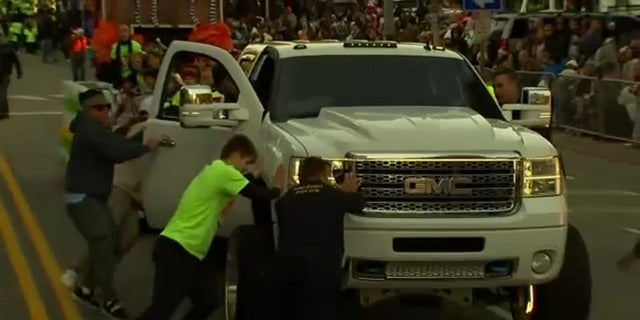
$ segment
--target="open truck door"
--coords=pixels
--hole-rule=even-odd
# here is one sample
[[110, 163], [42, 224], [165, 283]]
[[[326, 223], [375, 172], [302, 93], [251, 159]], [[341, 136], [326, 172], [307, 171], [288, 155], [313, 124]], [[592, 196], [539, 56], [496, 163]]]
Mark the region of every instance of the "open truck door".
[[[258, 146], [257, 135], [263, 111], [262, 107], [249, 81], [238, 64], [229, 53], [214, 46], [190, 42], [174, 41], [171, 45], [162, 64], [152, 99], [152, 118], [148, 122], [144, 134], [146, 139], [150, 137], [163, 137], [170, 147], [165, 147], [148, 156], [147, 170], [142, 185], [143, 203], [149, 225], [153, 228], [163, 228], [173, 214], [184, 191], [195, 176], [208, 164], [219, 157], [223, 145], [235, 134], [245, 134]], [[216, 101], [211, 86], [203, 84], [184, 83], [179, 75], [180, 67], [197, 58], [199, 62], [206, 59], [214, 67], [224, 68], [229, 80], [233, 81], [238, 91], [237, 101]], [[244, 199], [238, 199], [230, 210], [224, 225], [234, 226], [253, 223], [250, 202]], [[227, 230], [223, 227], [219, 235], [226, 236], [233, 230]], [[166, 112], [173, 109], [178, 111], [173, 113]]]

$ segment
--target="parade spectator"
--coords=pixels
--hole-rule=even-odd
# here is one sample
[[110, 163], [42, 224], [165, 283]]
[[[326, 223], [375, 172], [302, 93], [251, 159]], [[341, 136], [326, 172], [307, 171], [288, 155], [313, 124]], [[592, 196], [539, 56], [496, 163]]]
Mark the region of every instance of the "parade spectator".
[[71, 38], [71, 51], [70, 55], [71, 65], [71, 69], [74, 81], [85, 81], [85, 71], [86, 55], [88, 48], [88, 39], [84, 35], [84, 30], [81, 28], [77, 28], [73, 30]]
[[132, 73], [129, 62], [131, 54], [142, 52], [142, 47], [140, 43], [132, 39], [132, 34], [130, 26], [122, 24], [118, 28], [119, 38], [119, 42], [112, 45], [110, 56], [112, 60], [112, 65], [119, 73], [120, 79], [116, 80], [116, 83], [121, 82], [119, 80], [129, 77]]
[[54, 48], [53, 43], [54, 37], [54, 33], [57, 28], [57, 22], [54, 11], [49, 8], [42, 18], [41, 23], [39, 35], [42, 45], [41, 51], [42, 57], [42, 62], [47, 63], [56, 60], [53, 56]]
[[15, 67], [18, 79], [22, 79], [22, 71], [21, 64], [14, 46], [10, 43], [5, 35], [8, 34], [8, 28], [3, 22], [0, 37], [0, 120], [9, 119], [9, 109], [8, 92], [11, 76]]
[[624, 53], [629, 59], [628, 61], [624, 63], [623, 67], [622, 76], [624, 80], [631, 81], [635, 80], [636, 71], [640, 66], [640, 47], [636, 48], [629, 46]]
[[616, 73], [616, 77], [620, 72], [620, 66], [618, 60], [618, 51], [616, 47], [615, 38], [611, 37], [607, 37], [603, 43], [596, 51], [594, 57], [595, 62], [597, 67], [601, 67], [606, 64], [609, 73], [609, 68], [613, 67], [615, 69], [610, 71]]
[[589, 23], [588, 29], [582, 36], [579, 43], [579, 49], [582, 56], [587, 57], [593, 56], [603, 42], [602, 35], [602, 25], [600, 21], [596, 19], [589, 22], [585, 18], [585, 23]]

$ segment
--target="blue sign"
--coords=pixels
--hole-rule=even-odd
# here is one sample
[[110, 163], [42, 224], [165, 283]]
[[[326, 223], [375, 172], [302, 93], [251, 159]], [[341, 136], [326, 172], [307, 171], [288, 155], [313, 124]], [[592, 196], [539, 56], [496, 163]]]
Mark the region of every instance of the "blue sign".
[[503, 6], [504, 0], [463, 0], [463, 11], [503, 11]]

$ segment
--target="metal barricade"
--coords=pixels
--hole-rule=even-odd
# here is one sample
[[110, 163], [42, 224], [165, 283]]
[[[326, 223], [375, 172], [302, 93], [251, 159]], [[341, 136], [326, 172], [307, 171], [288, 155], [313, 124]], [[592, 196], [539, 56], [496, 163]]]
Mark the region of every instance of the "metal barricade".
[[[579, 134], [583, 134], [616, 140], [640, 146], [640, 82], [632, 82], [616, 79], [601, 79], [574, 74], [563, 74], [555, 75], [551, 73], [524, 71], [515, 71], [519, 75], [521, 87], [543, 87], [551, 89], [552, 93], [553, 115], [553, 126]], [[495, 70], [483, 67], [481, 75], [488, 84], [492, 82]]]
[[591, 135], [640, 145], [640, 84], [616, 79], [601, 79], [576, 75], [560, 75], [552, 85], [553, 121], [555, 126], [560, 128], [578, 133]]

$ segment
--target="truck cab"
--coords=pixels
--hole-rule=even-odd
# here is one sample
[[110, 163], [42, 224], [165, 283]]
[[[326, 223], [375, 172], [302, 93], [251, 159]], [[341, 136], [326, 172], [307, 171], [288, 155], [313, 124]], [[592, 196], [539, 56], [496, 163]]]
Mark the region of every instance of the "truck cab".
[[[224, 143], [234, 134], [242, 133], [253, 139], [264, 162], [264, 181], [268, 184], [279, 166], [284, 165], [295, 180], [300, 160], [311, 155], [331, 160], [333, 173], [355, 169], [367, 205], [363, 213], [348, 213], [345, 218], [345, 242], [344, 289], [358, 291], [359, 303], [365, 307], [390, 296], [417, 292], [444, 295], [466, 305], [483, 299], [485, 291], [508, 297], [515, 319], [548, 319], [557, 317], [587, 320], [590, 294], [589, 260], [580, 234], [569, 224], [561, 159], [551, 143], [525, 126], [549, 125], [550, 106], [546, 91], [526, 93], [533, 96], [528, 105], [500, 108], [473, 67], [459, 53], [428, 45], [390, 42], [328, 42], [261, 44], [247, 75], [229, 53], [209, 45], [174, 40], [164, 58], [153, 95], [150, 115], [144, 136], [162, 136], [173, 145], [148, 156], [142, 190], [144, 207], [150, 227], [162, 228], [170, 218], [187, 184], [206, 164], [217, 158]], [[250, 202], [238, 198], [217, 234], [229, 239], [225, 286], [226, 319], [251, 319], [256, 290], [248, 280], [277, 248], [277, 221], [272, 212], [268, 222], [259, 222]], [[183, 67], [204, 60], [213, 68], [213, 83], [191, 83], [176, 87], [175, 80]], [[166, 113], [169, 98], [180, 91], [179, 115]], [[214, 90], [226, 96], [223, 103], [213, 103], [206, 96]], [[513, 121], [511, 113], [518, 110], [520, 118]]]

